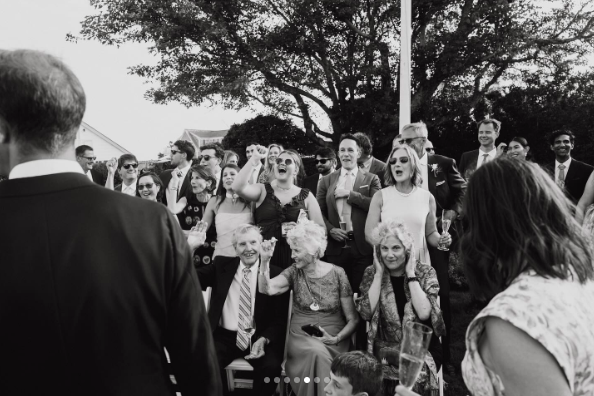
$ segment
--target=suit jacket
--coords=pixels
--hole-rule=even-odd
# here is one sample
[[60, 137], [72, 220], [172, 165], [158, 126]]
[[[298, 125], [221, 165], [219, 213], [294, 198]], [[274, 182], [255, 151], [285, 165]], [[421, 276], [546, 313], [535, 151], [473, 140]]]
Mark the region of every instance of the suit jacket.
[[94, 169], [91, 169], [90, 171], [94, 182], [104, 187], [106, 182], [106, 176], [103, 175]]
[[[590, 165], [572, 158], [572, 160], [568, 171], [566, 172], [564, 190], [566, 196], [575, 204], [577, 204], [583, 194], [588, 179], [594, 168]], [[554, 181], [555, 179], [555, 162], [549, 163], [546, 169]]]
[[434, 154], [428, 156], [428, 178], [429, 190], [434, 197], [436, 202], [436, 217], [438, 220], [438, 226], [441, 230], [441, 213], [443, 209], [453, 210], [460, 214], [462, 211], [462, 205], [466, 188], [466, 181], [462, 177], [456, 166], [455, 160], [441, 155]]
[[[189, 170], [186, 175], [182, 183], [181, 189], [179, 191], [178, 198], [178, 202], [181, 197], [186, 196], [191, 190], [191, 170]], [[159, 176], [163, 183], [166, 190], [172, 177], [172, 172], [176, 169], [170, 169], [162, 172]], [[176, 215], [179, 221], [179, 224], [185, 224], [185, 218], [183, 212]], [[167, 202], [166, 193], [164, 193], [162, 197], [163, 204], [167, 207]]]
[[460, 158], [460, 173], [464, 179], [468, 180], [472, 174], [476, 169], [476, 164], [479, 154], [479, 149], [475, 149], [477, 150], [468, 151], [462, 154], [462, 158]]
[[385, 163], [373, 157], [371, 166], [370, 167], [369, 173], [372, 173], [378, 176], [379, 179], [382, 187], [385, 187], [384, 178]]
[[[275, 296], [269, 296], [256, 291], [254, 314], [254, 318], [256, 322], [256, 331], [253, 338], [254, 341], [261, 337], [266, 337], [271, 341], [269, 346], [282, 354], [284, 350], [284, 344], [287, 320], [289, 292]], [[239, 257], [231, 257], [217, 256], [212, 264], [198, 269], [198, 277], [203, 288], [212, 287], [209, 311], [208, 315], [213, 331], [217, 328], [221, 318], [224, 304], [240, 262]], [[270, 278], [280, 275], [281, 269], [270, 265]]]
[[221, 384], [211, 331], [190, 251], [179, 225], [162, 205], [116, 193], [93, 183], [84, 175], [72, 173], [50, 175], [4, 181], [0, 185], [0, 219], [12, 227], [0, 227], [0, 351], [0, 394], [36, 395], [40, 394], [79, 395], [174, 395], [163, 347], [168, 350], [180, 391], [189, 394], [221, 395]]
[[310, 176], [306, 177], [303, 182], [303, 188], [306, 188], [311, 191], [314, 196], [316, 196], [317, 192], [318, 183], [320, 179], [319, 180], [319, 175], [320, 174], [316, 173]]
[[[359, 169], [354, 183], [353, 188], [347, 201], [352, 207], [351, 218], [354, 234], [354, 241], [357, 249], [361, 255], [368, 255], [373, 253], [373, 247], [366, 242], [364, 232], [366, 220], [372, 196], [381, 189], [380, 182], [378, 176]], [[340, 176], [340, 169], [324, 177], [320, 181], [318, 185], [317, 200], [321, 209], [328, 232], [328, 246], [326, 250], [326, 255], [333, 255], [340, 254], [342, 247], [344, 243], [336, 241], [329, 235], [329, 231], [333, 228], [340, 228], [340, 215], [338, 211], [334, 192]]]

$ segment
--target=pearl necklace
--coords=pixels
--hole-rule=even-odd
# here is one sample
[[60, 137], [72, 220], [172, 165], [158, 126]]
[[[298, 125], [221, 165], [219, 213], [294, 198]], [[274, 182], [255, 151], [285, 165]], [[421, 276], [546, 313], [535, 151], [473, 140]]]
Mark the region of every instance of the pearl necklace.
[[412, 190], [408, 193], [403, 193], [398, 190], [394, 184], [394, 188], [397, 193], [401, 196], [406, 197], [410, 196], [415, 191], [417, 187], [415, 186], [413, 186]]
[[237, 194], [233, 193], [226, 192], [226, 198], [228, 198], [232, 199], [232, 204], [235, 204], [237, 200], [238, 196]]

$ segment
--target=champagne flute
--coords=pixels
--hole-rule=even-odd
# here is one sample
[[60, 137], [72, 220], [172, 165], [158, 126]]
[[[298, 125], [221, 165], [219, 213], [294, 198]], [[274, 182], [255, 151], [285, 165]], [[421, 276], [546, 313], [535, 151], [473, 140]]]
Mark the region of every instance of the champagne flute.
[[429, 327], [419, 323], [414, 322], [410, 322], [405, 325], [400, 353], [399, 364], [399, 376], [400, 384], [408, 389], [412, 389], [424, 364], [424, 359], [427, 352], [433, 331]]
[[[446, 233], [448, 231], [451, 224], [451, 220], [447, 217], [446, 219], [447, 215], [445, 208], [442, 212], [442, 235]], [[441, 244], [438, 244], [437, 249], [444, 251], [449, 251], [449, 247], [447, 245], [443, 244], [439, 243]]]
[[250, 355], [252, 352], [252, 337], [254, 334], [256, 329], [256, 325], [255, 320], [253, 316], [245, 318], [244, 319], [243, 324], [243, 328], [245, 333], [248, 337], [249, 341], [249, 347]]
[[[347, 224], [343, 216], [340, 216], [339, 224], [342, 231], [347, 231]], [[347, 243], [347, 239], [345, 239], [343, 249], [345, 248], [349, 248], [348, 244]]]

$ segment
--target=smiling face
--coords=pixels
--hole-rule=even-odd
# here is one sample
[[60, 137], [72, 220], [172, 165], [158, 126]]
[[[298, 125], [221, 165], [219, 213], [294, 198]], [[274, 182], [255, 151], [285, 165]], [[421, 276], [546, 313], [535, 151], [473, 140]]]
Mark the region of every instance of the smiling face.
[[222, 174], [222, 178], [223, 186], [226, 190], [230, 190], [234, 180], [238, 173], [235, 169], [227, 167], [223, 169]]
[[[297, 175], [298, 169], [297, 165], [294, 158], [288, 153], [284, 153], [276, 158], [274, 169], [275, 174], [275, 178], [280, 181], [289, 180], [294, 180], [295, 175]], [[278, 163], [279, 160], [282, 163]]]
[[513, 141], [509, 143], [508, 148], [507, 155], [514, 158], [522, 159], [526, 159], [527, 153], [528, 155], [529, 148], [528, 146], [524, 147], [523, 145], [516, 141]]
[[276, 159], [279, 155], [280, 154], [280, 150], [279, 147], [275, 146], [274, 146], [269, 149], [268, 158], [268, 162], [274, 164]]
[[357, 161], [361, 156], [361, 151], [358, 146], [356, 141], [349, 139], [345, 139], [340, 142], [338, 155], [340, 159], [342, 167], [347, 170], [351, 170], [358, 166]]
[[210, 186], [211, 181], [205, 181], [205, 180], [201, 178], [199, 174], [195, 172], [192, 172], [191, 179], [192, 194], [199, 194], [203, 192], [206, 188]]
[[245, 233], [237, 235], [237, 242], [234, 246], [236, 254], [244, 264], [249, 267], [255, 264], [259, 258], [261, 242], [261, 235], [255, 230], [250, 230]]
[[181, 152], [177, 146], [173, 145], [171, 148], [171, 156], [170, 154], [171, 160], [171, 165], [176, 166], [178, 166], [183, 160], [186, 156], [185, 153]]
[[200, 164], [211, 171], [212, 173], [216, 173], [219, 169], [219, 165], [222, 160], [216, 156], [216, 150], [212, 149], [201, 150], [201, 157]]
[[413, 174], [412, 165], [411, 161], [406, 150], [402, 148], [400, 148], [394, 151], [389, 161], [389, 165], [394, 179], [397, 183], [400, 183], [411, 180]]
[[227, 163], [229, 164], [238, 165], [239, 158], [236, 156], [234, 155], [232, 155], [228, 157], [228, 159]]
[[90, 150], [86, 150], [82, 156], [77, 157], [77, 161], [81, 166], [84, 172], [86, 173], [90, 170], [91, 170], [94, 164], [95, 160], [94, 151]]
[[248, 160], [249, 162], [249, 160], [256, 149], [256, 145], [251, 145], [246, 147], [246, 156]]
[[379, 245], [380, 254], [383, 264], [392, 275], [397, 274], [403, 270], [404, 270], [406, 263], [406, 249], [400, 240], [391, 234], [383, 239]]
[[556, 154], [556, 159], [560, 162], [564, 162], [570, 158], [571, 152], [575, 145], [571, 141], [570, 136], [563, 134], [556, 137], [554, 141], [552, 146], [550, 146], [552, 151]]
[[334, 160], [318, 155], [316, 157], [316, 168], [319, 174], [326, 175], [331, 172], [334, 164]]
[[295, 263], [296, 267], [300, 269], [308, 266], [316, 261], [315, 257], [309, 253], [302, 243], [298, 243], [297, 245], [291, 244], [291, 257]]
[[[120, 177], [125, 181], [129, 183], [133, 182], [137, 178], [138, 174], [138, 163], [134, 160], [125, 160], [119, 170]], [[136, 167], [132, 166], [136, 164]], [[128, 167], [128, 169], [125, 168]]]
[[157, 195], [160, 190], [160, 185], [156, 184], [151, 176], [142, 176], [138, 181], [137, 186], [140, 197], [144, 199], [155, 201], [157, 200]]
[[478, 133], [478, 138], [479, 142], [484, 149], [491, 151], [494, 147], [495, 141], [499, 136], [499, 132], [495, 132], [495, 125], [491, 123], [484, 123], [480, 125]]

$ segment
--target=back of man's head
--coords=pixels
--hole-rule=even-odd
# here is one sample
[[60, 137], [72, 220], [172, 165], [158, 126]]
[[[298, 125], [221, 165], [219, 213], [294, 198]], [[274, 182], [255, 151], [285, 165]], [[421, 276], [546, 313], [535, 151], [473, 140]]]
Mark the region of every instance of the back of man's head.
[[359, 140], [361, 149], [364, 155], [367, 156], [371, 155], [373, 150], [373, 146], [371, 140], [367, 134], [360, 132], [358, 132], [353, 135]]
[[331, 371], [333, 375], [340, 377], [347, 378], [352, 388], [352, 394], [355, 395], [359, 393], [365, 392], [370, 396], [374, 396], [378, 394], [381, 388], [383, 379], [383, 371], [381, 365], [374, 356], [366, 352], [360, 351], [353, 351], [338, 355], [333, 361], [331, 365]]
[[17, 146], [20, 155], [25, 156], [35, 153], [51, 156], [61, 153], [73, 144], [84, 114], [86, 103], [84, 91], [78, 79], [68, 67], [55, 57], [41, 52], [29, 50], [16, 50], [12, 51], [0, 50], [0, 143], [13, 143]]

